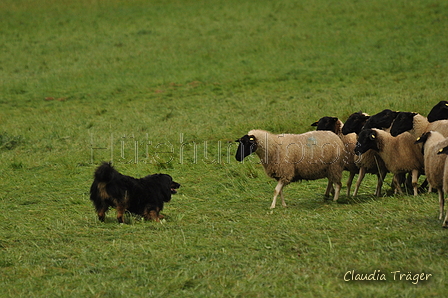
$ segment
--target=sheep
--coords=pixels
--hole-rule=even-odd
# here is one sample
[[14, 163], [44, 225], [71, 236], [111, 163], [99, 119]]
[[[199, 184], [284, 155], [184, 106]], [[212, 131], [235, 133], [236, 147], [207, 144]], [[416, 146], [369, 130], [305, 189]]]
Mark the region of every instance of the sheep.
[[428, 121], [431, 122], [435, 122], [433, 121], [448, 119], [448, 101], [441, 101], [433, 107], [429, 113], [427, 117]]
[[425, 174], [429, 184], [430, 184], [431, 188], [437, 189], [438, 193], [440, 211], [439, 214], [439, 219], [441, 220], [443, 215], [444, 205], [444, 197], [443, 182], [444, 178], [443, 174], [446, 157], [446, 155], [439, 155], [438, 153], [440, 149], [448, 145], [448, 139], [438, 132], [434, 131], [424, 133], [421, 137], [419, 137], [415, 143], [420, 143], [423, 145], [424, 165]]
[[[377, 174], [377, 184], [376, 189], [374, 195], [378, 197], [381, 196], [381, 191], [383, 182], [386, 175], [388, 171], [383, 161], [375, 150], [368, 150], [367, 152], [363, 153], [359, 159], [355, 160], [356, 164], [359, 168], [358, 178], [356, 182], [354, 191], [352, 196], [356, 196], [359, 190], [359, 188], [364, 178], [366, 173]], [[363, 113], [360, 111], [349, 116], [344, 125], [341, 132], [345, 135], [349, 134], [353, 132], [358, 135], [361, 131], [363, 127], [370, 117], [368, 114]]]
[[322, 117], [322, 118], [310, 125], [313, 126], [317, 126], [316, 130], [331, 131], [336, 134], [340, 137], [343, 143], [345, 148], [344, 153], [344, 169], [350, 173], [347, 182], [347, 196], [350, 197], [350, 191], [352, 183], [354, 177], [359, 171], [358, 167], [355, 160], [354, 148], [356, 144], [357, 138], [355, 133], [352, 133], [345, 135], [341, 132], [344, 125], [341, 120], [336, 117]]
[[363, 129], [369, 129], [376, 128], [381, 129], [387, 131], [389, 131], [392, 124], [392, 123], [398, 114], [400, 112], [389, 110], [391, 109], [386, 109], [372, 116], [370, 116], [363, 127]]
[[240, 162], [247, 156], [255, 152], [258, 156], [268, 176], [279, 182], [275, 188], [273, 200], [270, 209], [275, 208], [277, 196], [280, 194], [283, 207], [286, 207], [282, 189], [291, 182], [303, 180], [312, 180], [324, 178], [328, 178], [328, 183], [325, 195], [327, 198], [334, 185], [334, 196], [333, 200], [337, 201], [340, 193], [343, 164], [342, 158], [344, 146], [339, 137], [333, 133], [328, 131], [313, 131], [300, 134], [273, 134], [264, 130], [251, 130], [246, 135], [235, 141], [240, 142], [235, 157]]
[[433, 122], [429, 122], [428, 119], [420, 114], [411, 112], [400, 112], [393, 123], [390, 132], [392, 136], [397, 136], [403, 132], [407, 131], [416, 138], [420, 136], [425, 132], [432, 131], [436, 131], [440, 132], [443, 136], [448, 137], [448, 120], [438, 120]]
[[342, 128], [342, 132], [345, 136], [346, 135], [350, 133], [354, 133], [358, 135], [367, 121], [370, 117], [368, 114], [364, 113], [361, 111], [355, 113], [351, 114], [345, 122], [344, 126]]
[[[443, 172], [443, 191], [444, 193], [448, 193], [448, 158], [446, 158], [443, 167], [444, 167]], [[444, 155], [448, 154], [448, 146], [444, 146], [446, 147], [441, 148], [437, 154], [444, 154]], [[447, 213], [444, 220], [443, 219], [443, 223], [442, 227], [444, 228], [448, 228], [448, 211], [447, 209]]]
[[414, 195], [418, 195], [417, 187], [418, 177], [419, 173], [423, 171], [423, 156], [418, 145], [414, 144], [415, 140], [410, 133], [404, 133], [397, 137], [393, 137], [387, 132], [377, 129], [365, 129], [359, 135], [358, 142], [355, 148], [355, 153], [361, 154], [370, 149], [377, 151], [382, 159], [385, 163], [387, 169], [394, 174], [393, 182], [395, 185], [395, 192], [402, 192], [398, 178], [398, 174], [410, 172], [412, 173], [412, 184]]

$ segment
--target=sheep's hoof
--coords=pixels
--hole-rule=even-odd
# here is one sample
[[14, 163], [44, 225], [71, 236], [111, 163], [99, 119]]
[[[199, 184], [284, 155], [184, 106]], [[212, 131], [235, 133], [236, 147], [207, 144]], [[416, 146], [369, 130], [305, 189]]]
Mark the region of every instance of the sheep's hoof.
[[446, 220], [442, 227], [444, 228], [448, 228], [448, 223]]

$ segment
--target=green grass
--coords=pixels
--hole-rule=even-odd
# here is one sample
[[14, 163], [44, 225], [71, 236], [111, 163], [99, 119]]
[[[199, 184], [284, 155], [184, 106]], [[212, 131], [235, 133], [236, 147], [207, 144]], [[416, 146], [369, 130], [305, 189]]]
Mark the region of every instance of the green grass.
[[[240, 164], [235, 161], [235, 140], [254, 127], [278, 133], [311, 131], [310, 124], [323, 116], [336, 116], [344, 120], [353, 112], [361, 110], [373, 114], [386, 108], [427, 114], [433, 105], [446, 98], [448, 5], [442, 1], [256, 1], [105, 1], [3, 0], [0, 4], [0, 200], [3, 210], [0, 216], [0, 283], [3, 297], [211, 297], [421, 297], [442, 296], [446, 289], [447, 231], [441, 228], [436, 195], [373, 197], [375, 177], [367, 176], [357, 198], [340, 197], [340, 204], [323, 200], [326, 180], [295, 183], [284, 189], [288, 207], [269, 210], [275, 182], [266, 177], [256, 156]], [[165, 223], [144, 222], [128, 214], [124, 225], [117, 225], [114, 210], [109, 211], [105, 224], [97, 221], [88, 193], [95, 167], [103, 160], [112, 160], [121, 172], [138, 177], [157, 172], [170, 173], [183, 187], [165, 207]], [[357, 273], [385, 272], [388, 281], [344, 281], [344, 274], [352, 269]], [[429, 280], [415, 285], [410, 281], [393, 280], [393, 271], [433, 274]]]

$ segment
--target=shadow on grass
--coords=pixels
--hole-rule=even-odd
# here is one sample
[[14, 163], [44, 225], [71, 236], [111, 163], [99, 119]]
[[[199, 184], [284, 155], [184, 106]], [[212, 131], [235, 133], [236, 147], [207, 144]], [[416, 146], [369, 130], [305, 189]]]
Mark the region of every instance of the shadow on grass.
[[379, 200], [383, 198], [384, 197], [376, 197], [372, 195], [358, 195], [354, 197], [353, 196], [347, 197], [348, 196], [339, 197], [338, 201], [336, 202], [339, 204], [361, 204], [365, 203]]

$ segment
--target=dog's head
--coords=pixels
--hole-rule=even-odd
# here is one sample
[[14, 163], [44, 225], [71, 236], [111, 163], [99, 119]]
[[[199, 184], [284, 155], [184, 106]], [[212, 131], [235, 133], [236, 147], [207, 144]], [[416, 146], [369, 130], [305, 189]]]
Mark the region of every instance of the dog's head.
[[181, 186], [180, 184], [172, 180], [171, 183], [171, 194], [175, 194], [177, 193], [177, 189]]
[[163, 194], [163, 201], [168, 202], [170, 201], [171, 197], [172, 194], [176, 194], [181, 185], [173, 180], [171, 176], [167, 174], [155, 174], [150, 177], [154, 179], [160, 187]]

